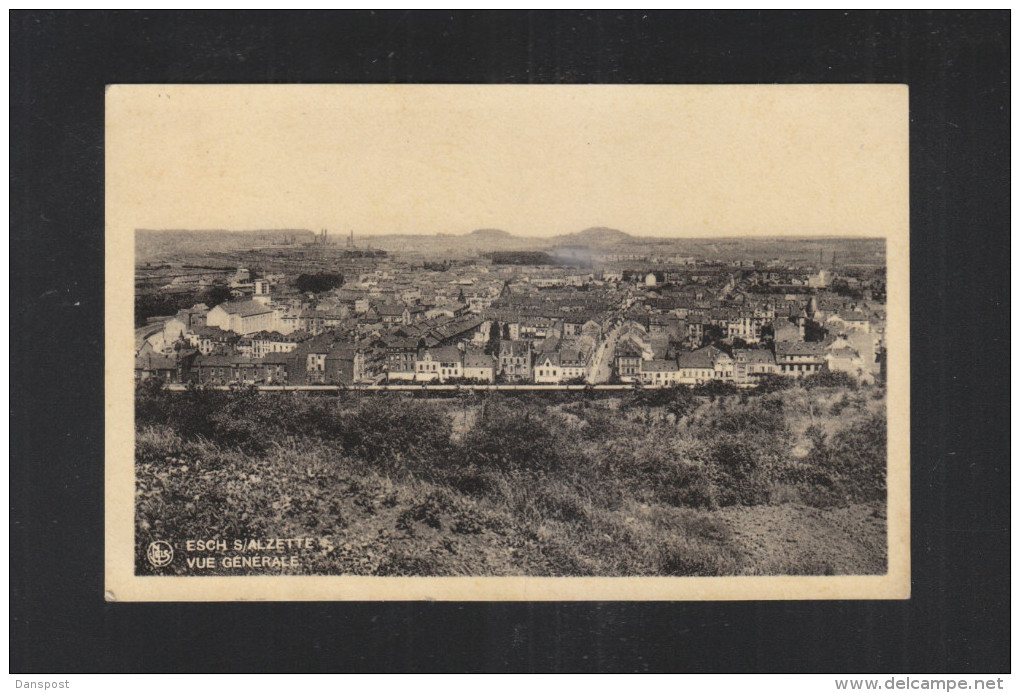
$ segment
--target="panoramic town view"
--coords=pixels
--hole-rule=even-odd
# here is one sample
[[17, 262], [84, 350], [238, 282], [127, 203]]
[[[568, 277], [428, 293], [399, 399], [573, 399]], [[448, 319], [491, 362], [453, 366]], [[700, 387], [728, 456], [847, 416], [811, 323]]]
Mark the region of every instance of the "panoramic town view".
[[[876, 574], [886, 570], [885, 242], [866, 238], [766, 238], [654, 239], [603, 227], [532, 239], [492, 228], [450, 235], [360, 235], [353, 230], [137, 231], [135, 323], [136, 428], [136, 571], [146, 574], [532, 575], [538, 576]], [[146, 551], [164, 540], [186, 557], [163, 566]], [[261, 537], [297, 538], [282, 556], [267, 556]]]

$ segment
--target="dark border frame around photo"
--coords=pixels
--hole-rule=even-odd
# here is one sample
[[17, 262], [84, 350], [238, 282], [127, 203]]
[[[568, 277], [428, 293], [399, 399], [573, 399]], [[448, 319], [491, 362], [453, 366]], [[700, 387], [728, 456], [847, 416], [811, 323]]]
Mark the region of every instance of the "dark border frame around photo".
[[[98, 672], [357, 671], [1000, 672], [1010, 670], [1009, 295], [1009, 12], [351, 12], [10, 12], [11, 19], [11, 270], [10, 671], [15, 672]], [[103, 600], [104, 308], [104, 86], [113, 83], [906, 83], [911, 90], [912, 598], [904, 601], [763, 602], [110, 604]]]

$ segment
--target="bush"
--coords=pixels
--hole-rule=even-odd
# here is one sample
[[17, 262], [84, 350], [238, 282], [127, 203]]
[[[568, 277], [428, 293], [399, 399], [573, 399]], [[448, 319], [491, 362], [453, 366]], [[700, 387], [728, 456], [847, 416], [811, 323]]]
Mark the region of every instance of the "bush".
[[661, 407], [674, 414], [679, 418], [693, 409], [697, 406], [697, 401], [690, 388], [681, 385], [665, 388], [643, 389], [634, 393], [624, 400], [621, 409], [625, 410], [639, 408], [646, 408]]
[[726, 434], [719, 437], [712, 446], [713, 484], [717, 491], [717, 501], [722, 505], [742, 504], [747, 505], [767, 504], [771, 497], [771, 487], [779, 475], [781, 468], [778, 457], [767, 448], [763, 448], [753, 436], [745, 435]]
[[852, 402], [846, 393], [844, 393], [830, 406], [829, 413], [833, 416], [840, 416], [847, 407], [851, 406]]
[[676, 507], [684, 507], [714, 509], [719, 505], [720, 492], [711, 477], [711, 470], [703, 464], [694, 463], [687, 460], [675, 460], [670, 464], [662, 466], [653, 481], [656, 491], [655, 495], [657, 500]]
[[146, 425], [138, 430], [135, 441], [135, 458], [138, 463], [161, 462], [183, 454], [183, 443], [180, 437], [169, 427], [162, 425]]
[[[710, 498], [721, 505], [769, 503], [775, 483], [780, 480], [791, 449], [790, 430], [786, 419], [783, 399], [777, 396], [763, 396], [746, 401], [732, 400], [703, 409], [690, 429], [705, 445], [708, 478], [715, 493]], [[708, 489], [708, 485], [702, 484], [701, 488]]]
[[343, 417], [340, 435], [347, 449], [378, 467], [391, 472], [409, 471], [427, 477], [435, 476], [440, 465], [449, 458], [452, 448], [451, 443], [452, 427], [449, 419], [430, 402], [386, 397], [375, 397], [362, 403], [356, 411]]
[[400, 514], [397, 519], [396, 524], [397, 529], [402, 530], [412, 535], [415, 533], [415, 525], [420, 523], [437, 530], [442, 530], [442, 518], [453, 510], [453, 506], [448, 496], [438, 493], [431, 493], [424, 500], [417, 503]]
[[757, 381], [756, 391], [763, 394], [773, 393], [791, 388], [796, 384], [793, 378], [787, 376], [776, 374], [762, 374]]
[[466, 495], [476, 497], [497, 495], [505, 480], [499, 470], [468, 462], [462, 462], [461, 464], [451, 465], [441, 470], [438, 480], [447, 486]]
[[885, 415], [879, 414], [870, 414], [830, 436], [826, 436], [819, 426], [810, 426], [806, 434], [811, 444], [811, 451], [808, 458], [811, 468], [807, 471], [802, 471], [797, 480], [806, 484], [817, 504], [843, 504], [853, 502], [883, 501], [886, 495], [887, 431]]
[[560, 458], [561, 442], [558, 435], [549, 424], [547, 411], [527, 406], [510, 407], [498, 398], [489, 398], [485, 403], [474, 425], [463, 438], [462, 446], [466, 463], [482, 467], [490, 467], [505, 472], [520, 470], [543, 471], [552, 469]]
[[835, 473], [842, 483], [849, 499], [863, 501], [884, 500], [886, 488], [887, 444], [887, 428], [885, 416], [881, 414], [872, 414], [833, 435], [826, 451], [825, 467]]
[[841, 371], [835, 371], [823, 370], [804, 377], [801, 381], [802, 386], [806, 389], [811, 389], [821, 387], [840, 387], [852, 390], [857, 390], [859, 386], [858, 380], [848, 373]]
[[739, 393], [739, 389], [735, 384], [718, 380], [712, 380], [707, 382], [693, 387], [692, 391], [694, 395], [705, 397], [712, 397], [732, 395]]
[[783, 400], [776, 398], [759, 398], [753, 401], [742, 402], [723, 409], [715, 419], [709, 423], [711, 430], [734, 434], [747, 434], [760, 437], [788, 437], [789, 431], [784, 411]]

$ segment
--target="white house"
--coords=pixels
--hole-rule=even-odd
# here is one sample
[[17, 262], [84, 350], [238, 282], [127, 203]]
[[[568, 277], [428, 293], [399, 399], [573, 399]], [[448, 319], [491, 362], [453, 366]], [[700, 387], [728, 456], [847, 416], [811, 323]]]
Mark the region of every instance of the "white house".
[[[722, 379], [727, 370], [725, 361], [729, 361], [729, 368], [730, 378], [732, 378], [733, 366], [733, 360], [716, 347], [709, 346], [693, 351], [680, 353], [677, 359], [677, 382], [683, 384], [700, 384], [715, 379]], [[717, 364], [723, 355], [727, 359]]]
[[488, 383], [494, 382], [496, 369], [496, 360], [494, 356], [487, 354], [473, 351], [469, 351], [464, 354], [464, 377], [470, 379]]
[[207, 325], [244, 335], [251, 334], [262, 331], [272, 331], [276, 326], [276, 318], [275, 311], [262, 303], [250, 300], [244, 301], [233, 301], [221, 304], [209, 311], [206, 321]]
[[680, 371], [676, 361], [671, 359], [654, 359], [641, 362], [639, 379], [643, 384], [653, 386], [669, 386], [677, 384], [680, 380]]
[[555, 351], [550, 351], [536, 354], [534, 365], [534, 382], [541, 384], [560, 383], [562, 378], [559, 353]]
[[443, 382], [451, 378], [464, 378], [463, 354], [457, 347], [438, 347], [440, 348], [425, 349], [419, 355], [415, 365], [415, 380], [427, 382], [437, 380]]

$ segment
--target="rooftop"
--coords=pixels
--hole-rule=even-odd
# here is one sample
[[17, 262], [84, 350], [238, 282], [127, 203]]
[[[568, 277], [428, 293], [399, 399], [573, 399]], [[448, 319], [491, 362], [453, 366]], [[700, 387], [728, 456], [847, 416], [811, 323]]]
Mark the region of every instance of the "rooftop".
[[221, 304], [217, 307], [232, 315], [238, 315], [241, 317], [245, 317], [274, 312], [264, 304], [251, 300], [244, 300], [242, 301], [232, 301]]

